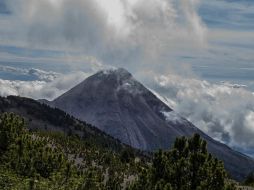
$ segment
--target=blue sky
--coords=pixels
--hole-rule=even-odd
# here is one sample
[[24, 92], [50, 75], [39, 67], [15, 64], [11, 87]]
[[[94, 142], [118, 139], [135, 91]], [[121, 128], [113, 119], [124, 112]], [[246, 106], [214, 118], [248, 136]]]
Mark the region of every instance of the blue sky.
[[[254, 59], [253, 55], [254, 45], [254, 2], [251, 0], [216, 0], [212, 1], [204, 1], [200, 6], [199, 13], [204, 23], [206, 24], [211, 36], [213, 36], [209, 40], [211, 47], [209, 50], [210, 56], [204, 59], [201, 59], [202, 65], [205, 66], [200, 68], [198, 64], [195, 68], [200, 74], [206, 78], [214, 80], [218, 79], [229, 80], [242, 83], [248, 83], [253, 90], [254, 88], [252, 82], [254, 79]], [[216, 33], [216, 37], [213, 37], [214, 33]]]
[[35, 0], [0, 0], [0, 95], [5, 96], [10, 94], [30, 97], [36, 99], [42, 98], [53, 99], [66, 91], [94, 72], [110, 67], [124, 67], [134, 74], [137, 79], [163, 96], [171, 107], [189, 120], [212, 137], [253, 156], [254, 140], [254, 8], [254, 0], [124, 0]]
[[254, 28], [253, 18], [254, 18], [253, 6], [253, 1], [251, 0], [215, 0], [213, 1], [205, 1], [201, 6], [199, 10], [199, 12], [203, 19], [206, 24], [211, 28], [220, 28], [236, 30], [253, 30]]

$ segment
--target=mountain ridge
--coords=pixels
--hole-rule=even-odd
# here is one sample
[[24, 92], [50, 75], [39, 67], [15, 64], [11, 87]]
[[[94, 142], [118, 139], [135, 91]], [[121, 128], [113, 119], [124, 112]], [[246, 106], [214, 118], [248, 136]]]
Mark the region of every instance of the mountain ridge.
[[208, 150], [215, 156], [224, 161], [225, 167], [235, 179], [242, 179], [254, 169], [254, 160], [247, 156], [234, 150], [223, 144], [211, 138], [196, 127], [186, 119], [178, 115], [169, 107], [159, 99], [149, 90], [135, 79], [127, 70], [121, 68], [111, 70], [101, 71], [89, 77], [82, 82], [51, 102], [50, 105], [63, 110], [77, 118], [92, 124], [108, 134], [135, 148], [151, 151], [159, 149], [167, 149], [171, 147], [176, 137], [183, 136], [189, 137], [195, 133], [200, 134], [208, 143]]

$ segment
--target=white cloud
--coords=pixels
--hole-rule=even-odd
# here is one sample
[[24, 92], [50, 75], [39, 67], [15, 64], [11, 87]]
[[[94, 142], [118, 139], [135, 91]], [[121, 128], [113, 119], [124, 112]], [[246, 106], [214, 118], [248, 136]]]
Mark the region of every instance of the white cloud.
[[21, 75], [25, 75], [29, 77], [33, 77], [33, 80], [39, 80], [48, 82], [52, 81], [57, 78], [60, 74], [55, 72], [49, 71], [49, 72], [38, 69], [30, 68], [32, 69], [24, 69], [13, 67], [8, 66], [4, 66], [0, 65], [0, 72], [15, 73], [13, 74]]
[[77, 73], [65, 74], [60, 74], [53, 80], [49, 81], [48, 78], [40, 80], [30, 81], [20, 81], [16, 80], [12, 81], [8, 80], [4, 80], [0, 79], [0, 96], [16, 95], [25, 97], [29, 97], [35, 99], [46, 99], [51, 100], [59, 96], [70, 89], [71, 88], [82, 81], [87, 77], [90, 75], [88, 74], [83, 72], [79, 72]]
[[245, 122], [244, 120], [245, 123], [244, 123], [248, 129], [254, 133], [254, 112], [252, 111], [250, 111], [245, 118]]
[[208, 82], [193, 78], [185, 78], [175, 75], [163, 75], [165, 76], [155, 77], [155, 81], [150, 81], [150, 87], [161, 94], [160, 98], [178, 113], [192, 122], [198, 127], [212, 137], [226, 143], [231, 146], [244, 149], [249, 149], [254, 147], [254, 97], [253, 93], [247, 90], [240, 85], [229, 85], [229, 83], [223, 84], [212, 84]]
[[[0, 39], [0, 44], [20, 44], [24, 47], [55, 49], [68, 52], [73, 56], [77, 50], [81, 54], [93, 56], [107, 64], [127, 67], [130, 71], [145, 67], [154, 67], [155, 63], [163, 67], [170, 62], [171, 56], [180, 51], [183, 53], [198, 51], [203, 48], [206, 43], [206, 28], [197, 13], [198, 1], [173, 0], [120, 0], [116, 2], [115, 0], [104, 1], [82, 0], [18, 0], [11, 0], [7, 2], [12, 12], [11, 16], [0, 19], [6, 24], [6, 27], [0, 28], [0, 32], [4, 34]], [[109, 8], [113, 2], [116, 7], [110, 10]]]
[[37, 96], [33, 93], [39, 91], [46, 85], [46, 82], [42, 81], [16, 81], [4, 80], [0, 79], [0, 94], [1, 96], [16, 95], [30, 97], [34, 97]]

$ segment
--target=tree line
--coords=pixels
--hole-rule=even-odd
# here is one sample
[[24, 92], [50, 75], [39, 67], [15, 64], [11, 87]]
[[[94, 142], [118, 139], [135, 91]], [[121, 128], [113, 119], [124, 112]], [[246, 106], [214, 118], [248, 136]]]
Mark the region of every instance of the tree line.
[[85, 137], [80, 137], [76, 135], [68, 135], [59, 132], [41, 131], [32, 131], [27, 128], [25, 120], [17, 115], [10, 113], [4, 113], [0, 115], [0, 189], [56, 189], [117, 190], [123, 189], [130, 190], [232, 190], [236, 189], [235, 185], [230, 181], [224, 168], [223, 163], [208, 153], [206, 142], [197, 134], [190, 138], [183, 137], [177, 138], [172, 149], [165, 151], [160, 150], [154, 154], [152, 159], [145, 159], [135, 154], [135, 151], [130, 148], [123, 148], [120, 152], [115, 152], [102, 146], [95, 145], [89, 140], [87, 142]]

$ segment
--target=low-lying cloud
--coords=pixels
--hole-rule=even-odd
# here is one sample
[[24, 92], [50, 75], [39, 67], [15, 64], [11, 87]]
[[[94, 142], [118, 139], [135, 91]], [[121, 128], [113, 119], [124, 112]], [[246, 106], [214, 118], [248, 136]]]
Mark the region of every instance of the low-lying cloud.
[[153, 78], [156, 79], [149, 84], [152, 84], [151, 88], [158, 92], [162, 95], [164, 101], [178, 113], [188, 119], [210, 136], [227, 144], [233, 147], [249, 150], [254, 147], [254, 97], [253, 93], [245, 89], [246, 86], [226, 83], [216, 84], [212, 84], [208, 82], [193, 78], [185, 78], [175, 75], [165, 75], [163, 76]]
[[[67, 74], [54, 73], [54, 76], [48, 74], [52, 72], [48, 72], [40, 70], [39, 70], [32, 69], [28, 71], [33, 74], [36, 74], [38, 78], [37, 80], [28, 81], [16, 80], [4, 80], [0, 79], [0, 96], [4, 96], [13, 95], [27, 97], [35, 99], [46, 99], [51, 100], [59, 96], [77, 84], [85, 79], [89, 74], [82, 72], [78, 72]], [[19, 74], [21, 74], [27, 70], [20, 69], [21, 73]], [[16, 73], [19, 70], [15, 70]]]
[[39, 80], [47, 82], [50, 82], [56, 79], [61, 74], [51, 71], [47, 71], [49, 72], [42, 70], [33, 68], [29, 69], [24, 69], [13, 67], [8, 66], [4, 66], [0, 65], [0, 73], [3, 72], [11, 74], [15, 74], [21, 76], [26, 76], [28, 81], [30, 79], [35, 80]]

